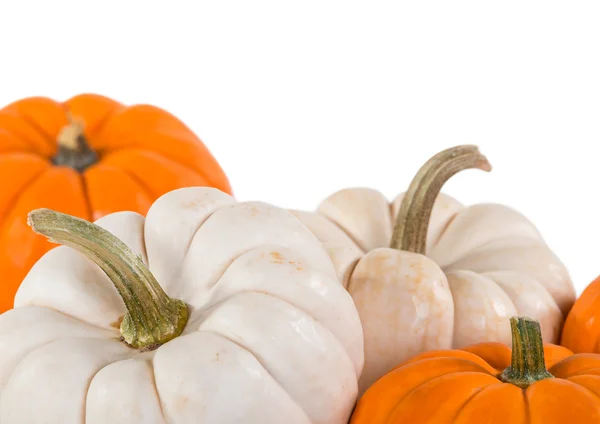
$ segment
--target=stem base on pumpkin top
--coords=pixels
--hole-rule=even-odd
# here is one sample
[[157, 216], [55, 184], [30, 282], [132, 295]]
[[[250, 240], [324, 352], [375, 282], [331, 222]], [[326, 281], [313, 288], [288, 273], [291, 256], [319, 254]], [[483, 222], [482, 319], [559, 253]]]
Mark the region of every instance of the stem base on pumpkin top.
[[187, 305], [182, 301], [168, 297], [141, 259], [130, 250], [123, 242], [106, 230], [88, 221], [48, 209], [37, 209], [28, 214], [28, 223], [36, 233], [43, 235], [52, 242], [68, 246], [80, 252], [99, 266], [114, 284], [122, 299], [128, 312], [124, 317], [120, 328], [123, 340], [133, 348], [147, 350], [158, 346], [180, 335], [185, 327], [188, 317]]
[[69, 124], [62, 129], [57, 138], [58, 147], [58, 151], [52, 159], [52, 163], [59, 166], [67, 166], [81, 173], [98, 161], [98, 156], [96, 152], [90, 148], [89, 144], [84, 135], [83, 124], [79, 121], [75, 120], [68, 114]]
[[509, 383], [525, 389], [535, 382], [550, 378], [555, 378], [546, 370], [542, 336], [539, 322], [529, 318], [521, 317], [514, 317], [510, 319], [512, 338], [512, 352], [511, 365], [500, 374], [499, 379], [504, 382]]
[[402, 201], [396, 220], [391, 243], [392, 248], [416, 253], [425, 254], [428, 228], [430, 219], [435, 201], [445, 183], [455, 174], [467, 169], [478, 169], [490, 172], [491, 166], [485, 156], [481, 154], [476, 146], [464, 145], [447, 149], [435, 155], [422, 166], [412, 181]]

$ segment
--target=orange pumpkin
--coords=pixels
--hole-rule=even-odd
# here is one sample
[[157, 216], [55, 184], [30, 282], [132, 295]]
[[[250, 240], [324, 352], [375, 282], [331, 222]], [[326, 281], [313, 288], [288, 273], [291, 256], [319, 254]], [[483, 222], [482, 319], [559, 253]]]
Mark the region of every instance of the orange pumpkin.
[[577, 353], [600, 353], [600, 275], [589, 285], [585, 289], [571, 308], [564, 325], [561, 340], [562, 345]]
[[187, 186], [212, 186], [231, 195], [231, 189], [225, 174], [210, 152], [190, 129], [174, 116], [165, 111], [150, 105], [126, 106], [106, 97], [92, 94], [81, 94], [61, 103], [45, 97], [25, 98], [0, 109], [0, 313], [12, 308], [14, 295], [20, 283], [30, 268], [52, 245], [42, 237], [31, 232], [26, 222], [28, 212], [34, 209], [46, 207], [89, 220], [95, 220], [112, 212], [127, 210], [145, 214], [152, 203], [164, 193]]
[[498, 343], [484, 343], [457, 350], [430, 351], [417, 356], [403, 363], [374, 383], [361, 398], [352, 416], [351, 424], [419, 424], [423, 423], [450, 424], [482, 423], [491, 424], [548, 424], [559, 423], [600, 424], [600, 354], [574, 354], [564, 347], [548, 344], [543, 346], [539, 322], [526, 318], [511, 318], [512, 348]]

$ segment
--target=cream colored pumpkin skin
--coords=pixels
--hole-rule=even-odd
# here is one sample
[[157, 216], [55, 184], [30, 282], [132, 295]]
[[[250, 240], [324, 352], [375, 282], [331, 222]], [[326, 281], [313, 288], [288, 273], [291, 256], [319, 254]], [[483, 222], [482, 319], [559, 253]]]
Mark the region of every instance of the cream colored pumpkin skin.
[[339, 191], [325, 200], [315, 213], [292, 211], [319, 239], [330, 254], [340, 280], [353, 297], [362, 321], [365, 340], [365, 365], [359, 385], [360, 394], [392, 367], [414, 355], [427, 350], [457, 348], [484, 341], [511, 343], [509, 317], [517, 315], [524, 315], [540, 321], [545, 342], [557, 343], [564, 318], [575, 298], [575, 291], [565, 267], [547, 246], [535, 226], [521, 214], [505, 206], [494, 204], [482, 204], [466, 207], [449, 196], [441, 194], [436, 198], [427, 235], [427, 256], [389, 248], [394, 224], [404, 193], [399, 195], [391, 204], [380, 192], [365, 187]]
[[156, 201], [145, 218], [133, 213], [118, 213], [104, 217], [96, 223], [110, 231], [141, 256], [168, 295], [187, 302], [191, 313], [183, 334], [152, 351], [140, 352], [119, 341], [119, 321], [127, 311], [115, 288], [101, 269], [74, 249], [62, 246], [49, 251], [33, 268], [17, 292], [15, 308], [0, 316], [0, 423], [97, 424], [282, 423], [307, 424], [346, 423], [356, 400], [358, 379], [363, 366], [363, 336], [359, 317], [349, 294], [339, 284], [328, 256], [316, 238], [288, 212], [262, 203], [240, 203], [218, 190], [207, 188], [187, 188], [168, 193]]

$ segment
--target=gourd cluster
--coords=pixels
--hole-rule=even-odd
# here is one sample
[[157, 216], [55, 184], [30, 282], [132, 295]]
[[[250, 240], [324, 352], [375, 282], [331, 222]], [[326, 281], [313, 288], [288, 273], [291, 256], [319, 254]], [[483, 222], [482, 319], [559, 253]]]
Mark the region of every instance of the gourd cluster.
[[545, 242], [533, 223], [515, 209], [499, 204], [464, 205], [441, 191], [445, 183], [458, 173], [473, 169], [490, 172], [491, 164], [475, 145], [455, 146], [433, 154], [394, 200], [371, 188], [346, 188], [328, 197], [313, 211], [293, 210], [259, 201], [236, 201], [226, 175], [203, 142], [174, 115], [150, 105], [127, 106], [101, 95], [83, 94], [62, 102], [42, 97], [22, 99], [0, 109], [0, 424], [230, 424], [573, 423], [600, 423], [600, 279], [590, 284], [578, 299], [566, 267]]

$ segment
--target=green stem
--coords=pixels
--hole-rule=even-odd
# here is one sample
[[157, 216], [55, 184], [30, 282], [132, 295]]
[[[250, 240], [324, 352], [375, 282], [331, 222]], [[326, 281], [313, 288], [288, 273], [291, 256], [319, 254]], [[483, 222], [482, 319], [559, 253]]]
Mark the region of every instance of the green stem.
[[154, 277], [139, 257], [134, 254], [121, 240], [102, 228], [88, 221], [48, 209], [36, 209], [28, 214], [28, 222], [33, 231], [46, 237], [52, 242], [68, 246], [77, 250], [94, 262], [102, 269], [116, 287], [125, 305], [128, 312], [123, 319], [120, 330], [125, 342], [136, 349], [150, 350], [180, 335], [186, 324], [188, 316], [187, 306], [184, 302], [168, 297]]
[[510, 320], [512, 335], [512, 354], [511, 365], [502, 372], [499, 378], [502, 382], [510, 383], [525, 389], [535, 382], [545, 379], [554, 378], [546, 369], [542, 336], [539, 322], [529, 318], [521, 317], [512, 317]]
[[96, 152], [90, 148], [89, 144], [84, 135], [83, 124], [79, 121], [73, 119], [69, 114], [68, 116], [69, 124], [61, 130], [57, 140], [58, 146], [58, 151], [52, 159], [53, 164], [60, 166], [67, 166], [81, 173], [98, 161], [98, 156]]
[[490, 172], [491, 166], [486, 157], [481, 154], [476, 146], [464, 145], [447, 149], [434, 156], [422, 166], [412, 181], [402, 201], [392, 236], [391, 248], [425, 254], [428, 228], [431, 215], [435, 201], [443, 186], [452, 176], [461, 171], [474, 168]]

